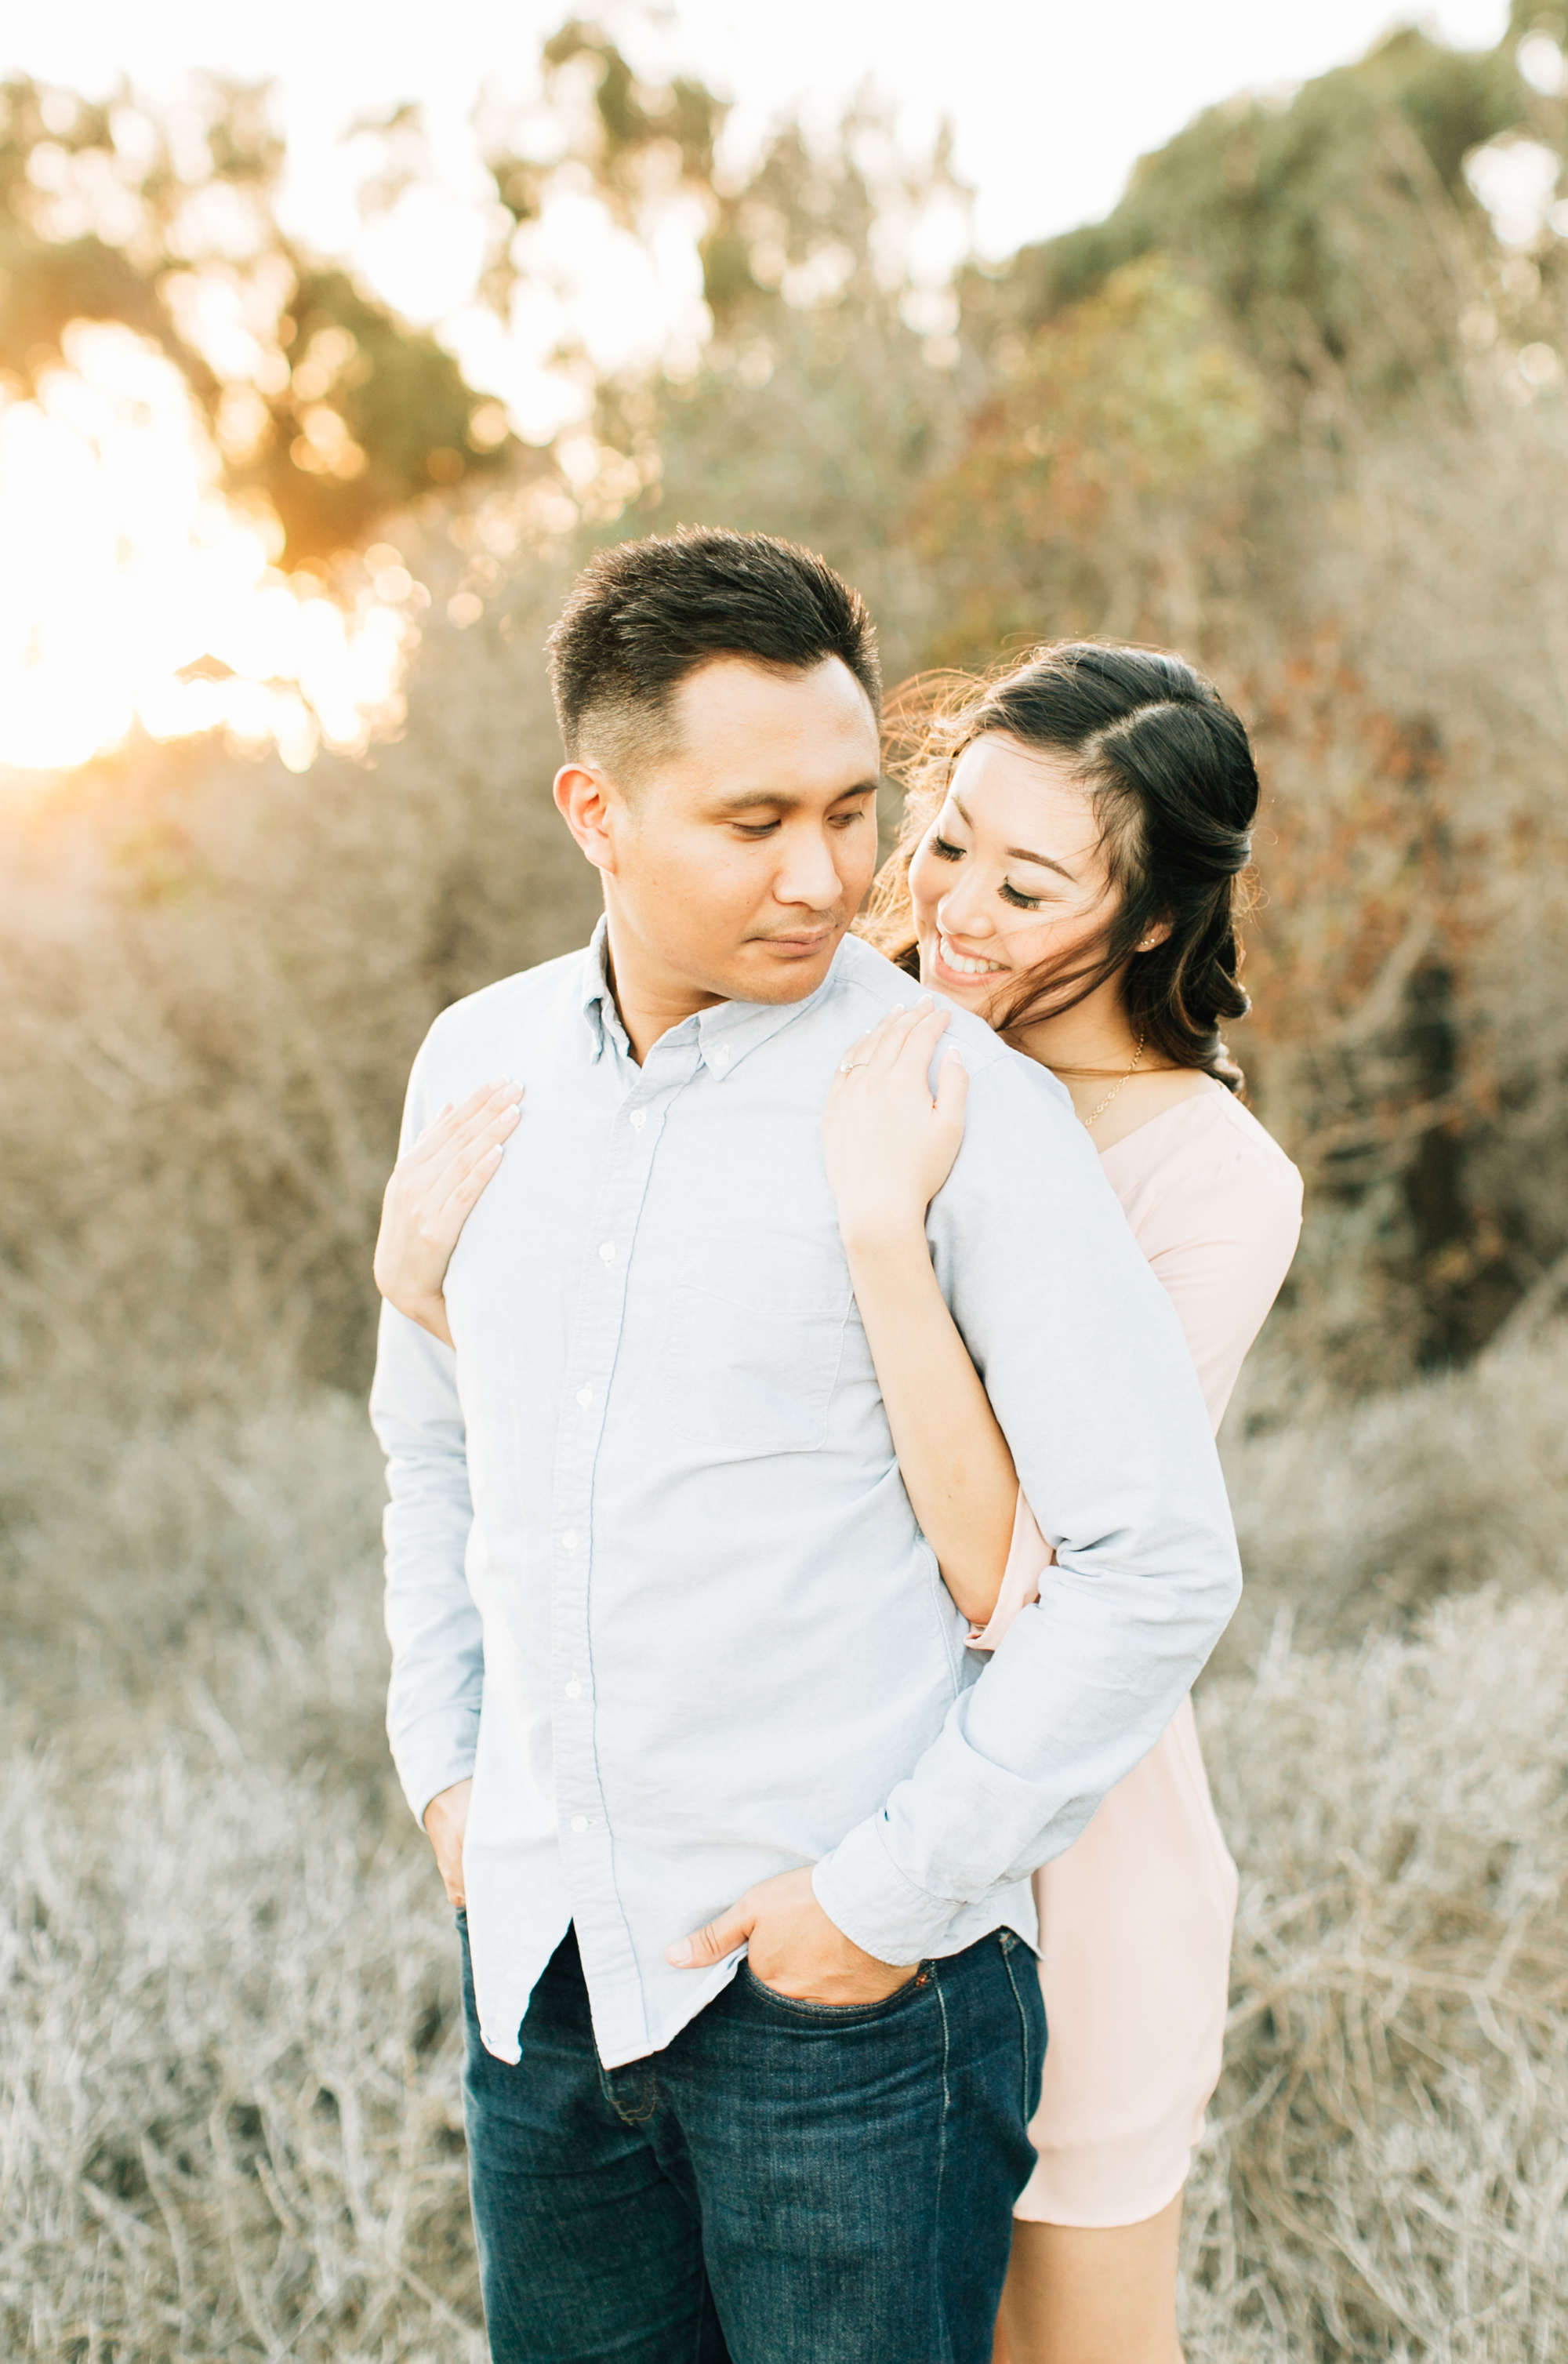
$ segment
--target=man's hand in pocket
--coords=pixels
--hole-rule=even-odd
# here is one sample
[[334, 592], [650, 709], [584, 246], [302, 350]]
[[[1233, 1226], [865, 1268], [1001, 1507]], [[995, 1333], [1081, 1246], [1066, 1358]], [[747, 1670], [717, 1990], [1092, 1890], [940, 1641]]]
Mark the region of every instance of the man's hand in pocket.
[[432, 1845], [448, 1900], [456, 1909], [465, 1906], [462, 1861], [462, 1851], [473, 1782], [467, 1778], [435, 1796], [425, 1809], [424, 1826]]
[[667, 1958], [677, 1967], [707, 1968], [745, 1943], [751, 1969], [762, 1983], [790, 1998], [844, 2007], [881, 2002], [916, 1976], [918, 1965], [889, 1966], [865, 1952], [846, 1936], [823, 1911], [812, 1889], [810, 1866], [763, 1880], [747, 1891], [735, 1906], [688, 1938], [667, 1948]]

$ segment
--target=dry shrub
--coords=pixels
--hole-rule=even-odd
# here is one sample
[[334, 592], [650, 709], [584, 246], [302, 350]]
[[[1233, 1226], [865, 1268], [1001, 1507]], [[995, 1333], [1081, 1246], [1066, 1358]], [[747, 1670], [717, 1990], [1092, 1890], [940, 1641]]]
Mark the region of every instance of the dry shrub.
[[412, 685], [406, 732], [366, 766], [327, 756], [298, 779], [279, 766], [157, 753], [107, 764], [30, 813], [0, 816], [0, 979], [9, 1020], [0, 1038], [0, 1130], [6, 1143], [6, 1186], [0, 1214], [0, 1373], [131, 1425], [155, 1404], [183, 1413], [214, 1396], [246, 1403], [298, 1380], [356, 1387], [367, 1380], [373, 1304], [368, 1259], [410, 1062], [435, 1013], [465, 992], [587, 940], [601, 898], [549, 798], [559, 752], [540, 647], [560, 585], [540, 562], [519, 561], [505, 608], [468, 632], [431, 625]]
[[[1255, 721], [1267, 793], [1260, 840], [1262, 893], [1248, 970], [1257, 1014], [1238, 1038], [1266, 1115], [1308, 1175], [1308, 1219], [1291, 1311], [1301, 1351], [1349, 1388], [1390, 1387], [1412, 1368], [1466, 1359], [1531, 1291], [1568, 1286], [1568, 898], [1561, 749], [1568, 717], [1568, 647], [1561, 587], [1568, 554], [1568, 404], [1520, 375], [1519, 347], [1568, 333], [1562, 284], [1485, 251], [1430, 193], [1421, 226], [1396, 239], [1388, 221], [1336, 230], [1369, 304], [1362, 364], [1374, 353], [1397, 398], [1373, 402], [1320, 344], [1281, 337], [1303, 387], [1297, 440], [1257, 499], [1251, 614], [1219, 616], [1214, 660]], [[1435, 357], [1432, 338], [1460, 321], [1494, 338], [1486, 351]], [[1535, 297], [1509, 295], [1520, 269]]]
[[375, 1513], [383, 1490], [383, 1463], [360, 1402], [323, 1394], [306, 1413], [277, 1405], [237, 1423], [216, 1413], [169, 1428], [154, 1416], [133, 1428], [17, 1397], [0, 1409], [0, 1465], [12, 1479], [0, 1500], [0, 1618], [7, 1636], [2, 1683], [13, 1736], [45, 1742], [63, 1724], [78, 1767], [94, 1749], [111, 1760], [139, 1747], [147, 1716], [192, 1718], [198, 1701], [213, 1701], [254, 1756], [286, 1764], [303, 1763], [315, 1747], [329, 1753], [335, 1779], [368, 1793], [384, 1788], [387, 1764], [380, 1697], [385, 1657], [375, 1612], [381, 1581]]
[[[0, 2353], [77, 2364], [296, 2357], [307, 2364], [477, 2364], [476, 2297], [458, 2104], [455, 1947], [433, 1868], [390, 1779], [382, 1737], [375, 1458], [355, 1405], [332, 1399], [119, 1443], [57, 1436], [55, 1472], [83, 1471], [12, 1539], [13, 1619], [28, 1645], [4, 1667], [13, 1725], [27, 1724], [2, 1773], [9, 1849], [0, 1951]], [[1568, 1962], [1561, 1890], [1568, 1868], [1568, 1599], [1491, 1587], [1368, 1647], [1313, 1655], [1279, 1630], [1254, 1674], [1210, 1679], [1200, 1708], [1219, 1810], [1243, 1874], [1231, 2040], [1215, 2126], [1190, 2188], [1186, 2304], [1188, 2364], [1541, 2363], [1568, 2334]], [[1551, 1440], [1563, 1349], [1552, 1344], [1368, 1409], [1336, 1534], [1355, 1533], [1355, 1493], [1403, 1452], [1405, 1500], [1472, 1423], [1500, 1453], [1503, 1493]], [[1251, 1497], [1251, 1549], [1284, 1564], [1346, 1436], [1330, 1423]], [[1476, 1516], [1462, 1573], [1488, 1567], [1487, 1520]]]
[[0, 2180], [0, 2341], [6, 2354], [57, 2360], [292, 2356], [318, 2364], [416, 2364], [480, 2356], [456, 2070], [461, 2049], [450, 1925], [416, 1834], [365, 1838], [355, 1798], [325, 1771], [299, 1777], [251, 1760], [213, 1712], [207, 1734], [165, 1735], [85, 1799], [37, 1762], [13, 1761], [5, 1784], [6, 1822], [28, 1834], [8, 1867], [4, 1963], [7, 2025]]
[[[1287, 1610], [1307, 1646], [1359, 1642], [1370, 1630], [1403, 1624], [1443, 1592], [1492, 1579], [1512, 1591], [1562, 1583], [1568, 1517], [1568, 1333], [1560, 1326], [1532, 1344], [1492, 1351], [1471, 1366], [1383, 1396], [1318, 1410], [1307, 1419], [1273, 1406], [1271, 1424], [1247, 1434], [1249, 1389], [1234, 1409], [1222, 1444], [1247, 1578], [1241, 1611], [1220, 1649], [1229, 1667], [1256, 1657], [1278, 1613]], [[1253, 1384], [1261, 1393], [1270, 1383], [1266, 1365]]]
[[386, 1656], [379, 1627], [379, 1460], [359, 1405], [327, 1398], [306, 1414], [272, 1409], [231, 1430], [210, 1419], [170, 1433], [12, 1427], [7, 1443], [34, 1455], [39, 1511], [10, 1536], [6, 1678], [14, 1743], [0, 1781], [9, 1832], [0, 1967], [6, 2024], [0, 2103], [0, 2353], [59, 2360], [296, 2356], [307, 2364], [417, 2364], [480, 2355], [456, 2071], [461, 2050], [450, 1916], [392, 1777], [381, 1725]]
[[1568, 2331], [1568, 1938], [1562, 1902], [1568, 1873], [1568, 1600], [1553, 1592], [1507, 1601], [1491, 1591], [1440, 1605], [1416, 1636], [1315, 1658], [1295, 1651], [1284, 1628], [1252, 1680], [1216, 1683], [1202, 1702], [1202, 1725], [1218, 1809], [1243, 1874], [1227, 2068], [1187, 2212], [1190, 2354], [1195, 2358], [1333, 2359], [1380, 2357], [1446, 2364], [1518, 2364], [1561, 2355]]

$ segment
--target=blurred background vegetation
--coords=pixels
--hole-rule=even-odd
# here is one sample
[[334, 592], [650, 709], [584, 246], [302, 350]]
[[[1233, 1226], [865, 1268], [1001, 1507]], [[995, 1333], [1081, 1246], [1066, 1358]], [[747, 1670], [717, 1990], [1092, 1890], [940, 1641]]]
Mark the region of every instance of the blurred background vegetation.
[[[696, 83], [645, 87], [601, 29], [569, 22], [542, 60], [565, 144], [548, 165], [489, 126], [486, 294], [510, 301], [514, 236], [562, 173], [649, 239], [675, 201], [699, 204], [709, 341], [659, 366], [584, 380], [585, 418], [546, 449], [522, 443], [441, 346], [277, 227], [278, 152], [261, 93], [207, 82], [167, 121], [14, 80], [0, 92], [0, 372], [20, 400], [92, 321], [134, 331], [182, 374], [233, 505], [263, 522], [274, 556], [349, 602], [372, 580], [406, 616], [403, 715], [358, 756], [325, 749], [303, 770], [205, 738], [121, 749], [0, 808], [0, 1536], [15, 1854], [6, 1979], [17, 2025], [0, 2149], [0, 2306], [12, 2352], [52, 2358], [456, 2358], [473, 2338], [448, 1957], [437, 1901], [382, 1761], [373, 1563], [378, 1474], [358, 1415], [373, 1330], [368, 1257], [408, 1063], [430, 1018], [456, 996], [584, 940], [596, 898], [548, 800], [557, 753], [540, 644], [570, 574], [597, 542], [693, 521], [767, 530], [821, 549], [873, 601], [891, 683], [1070, 632], [1175, 645], [1214, 673], [1254, 728], [1266, 788], [1240, 1052], [1256, 1107], [1308, 1177], [1303, 1251], [1232, 1415], [1227, 1449], [1252, 1582], [1204, 1710], [1246, 1889], [1232, 2061], [1194, 2206], [1188, 2300], [1193, 2357], [1536, 2358], [1568, 2352], [1564, 2111], [1562, 1443], [1568, 1403], [1568, 214], [1551, 201], [1568, 141], [1562, 24], [1522, 6], [1496, 52], [1456, 53], [1413, 29], [1285, 99], [1217, 106], [1141, 165], [1108, 219], [930, 287], [901, 266], [900, 227], [952, 185], [942, 151], [913, 168], [868, 110], [826, 132], [786, 123], [742, 177], [715, 168], [722, 105]], [[381, 126], [386, 205], [426, 169], [416, 109]]]

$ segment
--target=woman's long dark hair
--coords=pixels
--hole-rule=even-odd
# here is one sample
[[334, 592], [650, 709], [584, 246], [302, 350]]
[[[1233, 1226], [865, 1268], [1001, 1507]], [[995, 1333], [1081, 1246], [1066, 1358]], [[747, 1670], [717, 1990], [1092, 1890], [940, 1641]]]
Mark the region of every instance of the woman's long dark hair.
[[[919, 720], [915, 752], [902, 767], [908, 796], [899, 845], [877, 878], [862, 931], [906, 966], [915, 949], [909, 862], [940, 806], [956, 759], [976, 738], [993, 733], [1064, 759], [1095, 807], [1117, 904], [1104, 937], [1084, 965], [1069, 971], [1049, 962], [1027, 976], [995, 1023], [1005, 1036], [1073, 1008], [1119, 972], [1129, 1023], [1164, 1064], [1204, 1070], [1240, 1092], [1243, 1080], [1219, 1030], [1247, 1013], [1239, 922], [1243, 914], [1260, 784], [1245, 727], [1210, 683], [1177, 656], [1125, 646], [1074, 641], [1042, 648], [988, 682], [947, 677]], [[1165, 940], [1146, 953], [1137, 947], [1160, 922], [1169, 923]], [[912, 717], [908, 698], [892, 701], [895, 727]]]

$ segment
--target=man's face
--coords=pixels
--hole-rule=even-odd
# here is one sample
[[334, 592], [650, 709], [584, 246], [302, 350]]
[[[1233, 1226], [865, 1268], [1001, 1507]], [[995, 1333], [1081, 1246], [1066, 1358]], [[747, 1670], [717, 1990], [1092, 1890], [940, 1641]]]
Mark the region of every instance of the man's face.
[[869, 699], [848, 669], [835, 658], [805, 672], [774, 673], [740, 659], [719, 659], [686, 677], [674, 696], [673, 718], [678, 752], [651, 766], [626, 797], [613, 790], [604, 799], [604, 822], [606, 895], [617, 967], [633, 964], [662, 997], [784, 1003], [806, 998], [820, 983], [874, 875], [879, 735]]

